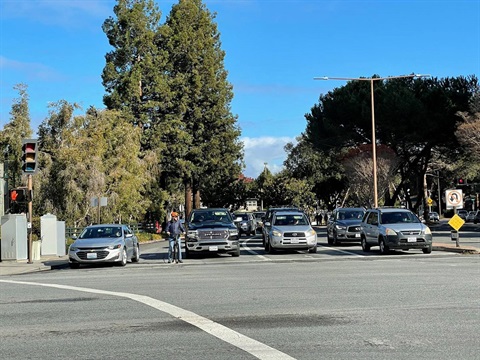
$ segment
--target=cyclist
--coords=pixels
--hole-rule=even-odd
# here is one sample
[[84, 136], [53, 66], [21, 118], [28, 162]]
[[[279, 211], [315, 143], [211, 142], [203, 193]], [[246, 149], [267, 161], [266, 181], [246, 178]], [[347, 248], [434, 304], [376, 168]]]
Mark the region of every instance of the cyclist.
[[177, 252], [178, 262], [182, 263], [181, 242], [179, 238], [180, 234], [185, 233], [185, 229], [182, 223], [180, 223], [178, 217], [178, 213], [174, 211], [171, 214], [171, 221], [168, 223], [166, 231], [169, 236], [169, 244], [168, 259], [168, 263], [172, 263], [171, 262], [176, 259], [172, 259], [173, 248], [175, 245], [175, 238], [178, 238], [179, 243], [178, 244], [178, 250]]

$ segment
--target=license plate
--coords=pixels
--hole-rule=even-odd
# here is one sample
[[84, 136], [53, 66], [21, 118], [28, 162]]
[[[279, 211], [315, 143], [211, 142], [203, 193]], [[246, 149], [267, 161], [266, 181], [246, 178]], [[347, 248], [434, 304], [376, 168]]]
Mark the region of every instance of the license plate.
[[299, 242], [299, 240], [297, 239], [291, 239], [291, 243], [294, 244], [298, 244]]
[[355, 236], [356, 238], [360, 238], [360, 234], [358, 233], [356, 233]]
[[97, 257], [97, 253], [87, 253], [87, 259], [96, 259]]
[[407, 242], [411, 243], [412, 242], [417, 242], [417, 241], [416, 237], [408, 237], [407, 240]]
[[209, 246], [209, 251], [218, 251], [218, 246]]

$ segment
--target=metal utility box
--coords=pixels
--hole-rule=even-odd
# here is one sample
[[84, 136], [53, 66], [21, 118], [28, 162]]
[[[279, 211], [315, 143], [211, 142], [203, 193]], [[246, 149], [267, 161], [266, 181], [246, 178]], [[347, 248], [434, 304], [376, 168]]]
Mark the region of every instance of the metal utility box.
[[9, 214], [1, 217], [1, 229], [2, 235], [0, 247], [1, 260], [27, 260], [28, 249], [27, 230], [27, 220], [25, 214]]
[[65, 222], [56, 220], [56, 216], [51, 214], [47, 214], [43, 216], [42, 215], [40, 224], [41, 226], [41, 238], [42, 242], [41, 247], [41, 255], [54, 255], [61, 256], [65, 255], [66, 251], [65, 246]]

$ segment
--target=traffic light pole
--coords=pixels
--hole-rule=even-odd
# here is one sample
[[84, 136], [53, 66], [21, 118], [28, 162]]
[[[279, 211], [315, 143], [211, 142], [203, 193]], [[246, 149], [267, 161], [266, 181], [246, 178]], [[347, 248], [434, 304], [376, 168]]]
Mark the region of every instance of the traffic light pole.
[[[28, 263], [31, 264], [33, 263], [33, 258], [32, 249], [33, 241], [32, 234], [33, 236], [32, 221], [33, 217], [32, 213], [33, 209], [32, 197], [28, 195], [28, 225], [27, 229], [28, 235]], [[33, 187], [33, 183], [32, 174], [28, 174], [27, 177], [27, 190], [28, 194], [32, 194]]]

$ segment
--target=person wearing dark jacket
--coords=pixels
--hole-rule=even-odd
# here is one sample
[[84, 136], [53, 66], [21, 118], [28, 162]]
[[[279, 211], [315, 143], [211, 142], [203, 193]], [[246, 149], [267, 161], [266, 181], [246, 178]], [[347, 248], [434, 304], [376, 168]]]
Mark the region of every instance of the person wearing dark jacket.
[[175, 242], [175, 238], [178, 237], [179, 244], [178, 251], [178, 262], [182, 263], [181, 240], [179, 237], [182, 233], [185, 233], [185, 229], [183, 225], [179, 220], [177, 212], [171, 212], [171, 221], [168, 222], [166, 231], [169, 236], [168, 240], [169, 240], [168, 263], [170, 263], [175, 259], [172, 259], [173, 248]]

